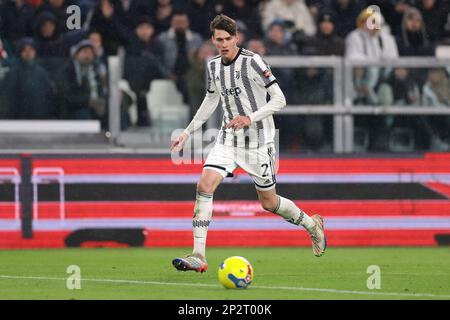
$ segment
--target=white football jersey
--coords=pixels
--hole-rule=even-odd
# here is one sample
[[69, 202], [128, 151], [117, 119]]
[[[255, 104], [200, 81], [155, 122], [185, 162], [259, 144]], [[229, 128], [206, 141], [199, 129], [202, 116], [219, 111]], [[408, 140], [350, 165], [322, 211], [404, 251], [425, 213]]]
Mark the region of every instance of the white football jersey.
[[218, 143], [230, 146], [250, 148], [256, 148], [265, 144], [274, 142], [275, 132], [275, 127], [272, 115], [260, 121], [258, 121], [243, 129], [235, 131], [231, 128], [225, 130], [225, 126], [235, 117], [239, 115], [249, 115], [263, 106], [267, 103], [267, 88], [276, 83], [276, 79], [271, 72], [270, 68], [259, 55], [245, 49], [240, 48], [238, 53], [234, 60], [226, 64], [222, 60], [220, 56], [213, 57], [208, 63], [208, 70], [207, 89], [209, 93], [220, 94], [219, 106], [223, 108], [224, 114], [222, 125], [218, 139]]

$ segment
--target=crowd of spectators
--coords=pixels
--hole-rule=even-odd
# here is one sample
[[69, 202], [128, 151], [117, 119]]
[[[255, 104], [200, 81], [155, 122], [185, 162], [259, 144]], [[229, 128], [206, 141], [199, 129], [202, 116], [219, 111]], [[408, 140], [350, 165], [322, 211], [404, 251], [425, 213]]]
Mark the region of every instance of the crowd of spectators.
[[[107, 57], [125, 51], [124, 76], [137, 98], [138, 116], [136, 126], [152, 126], [146, 95], [153, 79], [172, 79], [193, 115], [202, 99], [205, 61], [216, 52], [210, 41], [209, 23], [217, 13], [223, 13], [237, 20], [239, 31], [239, 45], [265, 56], [274, 55], [286, 55], [343, 56], [356, 59], [373, 58], [394, 58], [400, 56], [434, 56], [436, 45], [450, 44], [450, 0], [381, 0], [375, 1], [335, 0], [0, 0], [0, 93], [0, 118], [19, 119], [99, 119], [106, 129], [108, 108]], [[443, 69], [430, 70], [425, 76], [400, 68], [372, 68], [354, 68], [354, 104], [423, 104], [433, 106], [449, 106], [450, 100], [449, 74]], [[333, 104], [332, 70], [311, 67], [274, 70], [290, 104]], [[278, 125], [288, 129], [284, 133], [285, 141], [295, 145], [302, 136], [302, 143], [318, 150], [331, 141], [332, 129], [331, 117], [282, 116], [276, 118]], [[381, 30], [373, 30], [366, 21], [371, 17], [364, 9], [371, 4], [380, 7], [382, 18]], [[67, 7], [75, 5], [81, 9], [80, 28], [73, 30], [67, 26]], [[417, 122], [431, 135], [435, 135], [428, 118], [423, 118]], [[437, 143], [445, 144], [449, 137], [448, 131], [440, 131]], [[362, 117], [360, 123], [378, 129], [378, 124]], [[404, 121], [387, 117], [383, 121], [385, 125]], [[443, 121], [441, 126], [445, 129], [448, 121]], [[129, 121], [124, 121], [123, 126], [129, 125]]]

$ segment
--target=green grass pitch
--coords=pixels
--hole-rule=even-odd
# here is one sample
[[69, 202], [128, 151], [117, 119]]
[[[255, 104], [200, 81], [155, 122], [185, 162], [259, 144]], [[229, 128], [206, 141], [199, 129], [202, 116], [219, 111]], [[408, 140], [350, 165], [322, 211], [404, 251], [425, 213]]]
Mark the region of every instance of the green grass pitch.
[[[317, 258], [313, 256], [310, 248], [208, 248], [209, 270], [203, 274], [176, 271], [171, 264], [172, 258], [189, 252], [186, 248], [99, 249], [9, 250], [0, 251], [0, 299], [206, 299], [229, 300], [262, 299], [445, 299], [450, 299], [450, 250], [446, 248], [329, 248], [323, 257]], [[226, 258], [237, 254], [248, 259], [254, 267], [255, 277], [251, 286], [243, 290], [227, 290], [218, 283], [217, 272], [219, 264]], [[78, 265], [81, 270], [81, 290], [70, 290], [66, 288], [67, 270], [68, 265]], [[369, 265], [378, 265], [381, 271], [381, 289], [368, 290], [367, 285]]]

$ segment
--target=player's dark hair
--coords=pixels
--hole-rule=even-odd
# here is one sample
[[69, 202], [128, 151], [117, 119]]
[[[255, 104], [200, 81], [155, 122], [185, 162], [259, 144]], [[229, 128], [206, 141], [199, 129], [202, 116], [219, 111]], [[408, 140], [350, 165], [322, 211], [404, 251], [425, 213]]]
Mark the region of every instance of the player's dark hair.
[[236, 21], [229, 17], [225, 15], [221, 14], [218, 14], [213, 20], [210, 25], [210, 30], [213, 36], [215, 30], [223, 30], [229, 33], [230, 35], [235, 36], [237, 33], [237, 28]]

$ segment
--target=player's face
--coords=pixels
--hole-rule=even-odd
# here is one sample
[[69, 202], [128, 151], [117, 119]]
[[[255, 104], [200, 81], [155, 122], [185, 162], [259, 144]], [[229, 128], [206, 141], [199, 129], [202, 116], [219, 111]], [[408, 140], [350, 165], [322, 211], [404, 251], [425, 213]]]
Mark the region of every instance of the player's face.
[[223, 30], [218, 30], [216, 29], [213, 34], [212, 41], [216, 47], [219, 53], [224, 59], [229, 60], [233, 59], [238, 49], [237, 46], [237, 36], [230, 35], [227, 31]]

